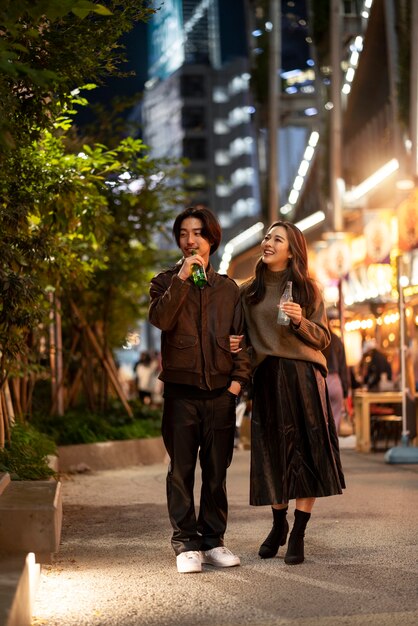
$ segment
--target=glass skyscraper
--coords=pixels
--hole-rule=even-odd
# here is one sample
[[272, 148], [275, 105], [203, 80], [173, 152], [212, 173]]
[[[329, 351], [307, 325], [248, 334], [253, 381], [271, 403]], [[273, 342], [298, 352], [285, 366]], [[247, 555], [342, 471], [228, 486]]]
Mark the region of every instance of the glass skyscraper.
[[[234, 33], [229, 32], [228, 41], [222, 35], [223, 14], [217, 0], [169, 0], [163, 4], [149, 25], [149, 74], [144, 96], [143, 111], [144, 142], [151, 147], [153, 157], [184, 157], [188, 160], [186, 188], [190, 204], [203, 203], [218, 215], [223, 228], [225, 242], [258, 219], [260, 214], [260, 201], [256, 141], [252, 119], [252, 105], [249, 86], [250, 79], [248, 53], [245, 46], [227, 55], [225, 49], [233, 44]], [[244, 33], [244, 2], [231, 2], [242, 13], [235, 18], [241, 18]]]

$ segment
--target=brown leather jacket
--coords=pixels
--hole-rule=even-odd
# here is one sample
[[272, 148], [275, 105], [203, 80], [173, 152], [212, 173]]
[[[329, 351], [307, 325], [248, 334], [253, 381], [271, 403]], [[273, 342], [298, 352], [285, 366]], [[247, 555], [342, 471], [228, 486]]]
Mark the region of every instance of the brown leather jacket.
[[160, 379], [166, 382], [191, 385], [210, 390], [228, 386], [233, 380], [245, 385], [250, 379], [250, 361], [245, 347], [237, 355], [230, 352], [229, 334], [243, 334], [243, 326], [244, 322], [238, 287], [234, 281], [226, 276], [216, 273], [209, 264], [207, 271], [208, 284], [201, 290], [190, 279], [183, 281], [177, 275], [181, 267], [181, 261], [173, 268], [159, 274], [152, 279], [150, 289], [149, 321], [162, 331], [161, 344], [162, 368]]

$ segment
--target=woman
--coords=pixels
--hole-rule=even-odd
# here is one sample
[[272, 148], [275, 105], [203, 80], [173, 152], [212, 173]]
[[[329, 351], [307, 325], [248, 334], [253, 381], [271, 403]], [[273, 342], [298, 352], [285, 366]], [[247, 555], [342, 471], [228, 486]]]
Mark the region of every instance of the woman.
[[[296, 499], [293, 528], [290, 535], [285, 560], [285, 564], [296, 564], [304, 561], [304, 534], [316, 497], [341, 494], [345, 484], [339, 455], [338, 440], [326, 389], [326, 360], [321, 351], [329, 344], [330, 338], [323, 299], [314, 281], [309, 277], [306, 241], [300, 230], [291, 223], [279, 221], [271, 225], [261, 244], [262, 255], [256, 265], [255, 276], [242, 286], [241, 292], [253, 367], [253, 395], [250, 494], [250, 505], [272, 505], [273, 527], [259, 549], [260, 558], [275, 557], [280, 546], [286, 543], [289, 527], [286, 517], [289, 500]], [[293, 282], [293, 302], [284, 303], [281, 308], [290, 319], [290, 325], [277, 325], [278, 302], [288, 280]], [[239, 337], [231, 340], [231, 350], [239, 351]]]

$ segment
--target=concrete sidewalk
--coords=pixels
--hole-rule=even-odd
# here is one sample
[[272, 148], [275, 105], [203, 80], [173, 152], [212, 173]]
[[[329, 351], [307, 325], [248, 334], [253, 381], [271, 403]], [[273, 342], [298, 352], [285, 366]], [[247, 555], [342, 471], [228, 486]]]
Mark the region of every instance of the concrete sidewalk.
[[[65, 626], [234, 626], [241, 625], [276, 626], [418, 626], [418, 466], [386, 465], [381, 454], [361, 455], [352, 450], [342, 450], [342, 458], [348, 486], [343, 496], [320, 499], [316, 503], [305, 541], [306, 562], [296, 566], [285, 566], [282, 547], [277, 558], [263, 561], [257, 555], [259, 545], [271, 527], [271, 513], [268, 507], [249, 507], [248, 502], [249, 451], [242, 450], [235, 453], [228, 479], [230, 510], [226, 545], [241, 556], [241, 567], [220, 570], [205, 566], [201, 574], [178, 574], [170, 544], [171, 531], [165, 504], [165, 478], [167, 467], [163, 464], [77, 475], [63, 481], [64, 520], [61, 549], [52, 565], [44, 567], [35, 607], [34, 625]], [[289, 518], [293, 518], [293, 502]]]

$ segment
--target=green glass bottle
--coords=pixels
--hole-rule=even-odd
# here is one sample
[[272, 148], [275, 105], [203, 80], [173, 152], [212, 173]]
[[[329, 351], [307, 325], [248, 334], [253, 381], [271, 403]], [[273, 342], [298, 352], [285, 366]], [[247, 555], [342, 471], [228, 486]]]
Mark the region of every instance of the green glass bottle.
[[[204, 267], [197, 263], [192, 266], [192, 277], [194, 284], [200, 288], [202, 288], [207, 285], [207, 280], [206, 273]], [[191, 252], [192, 256], [197, 254], [196, 250], [192, 250]]]

